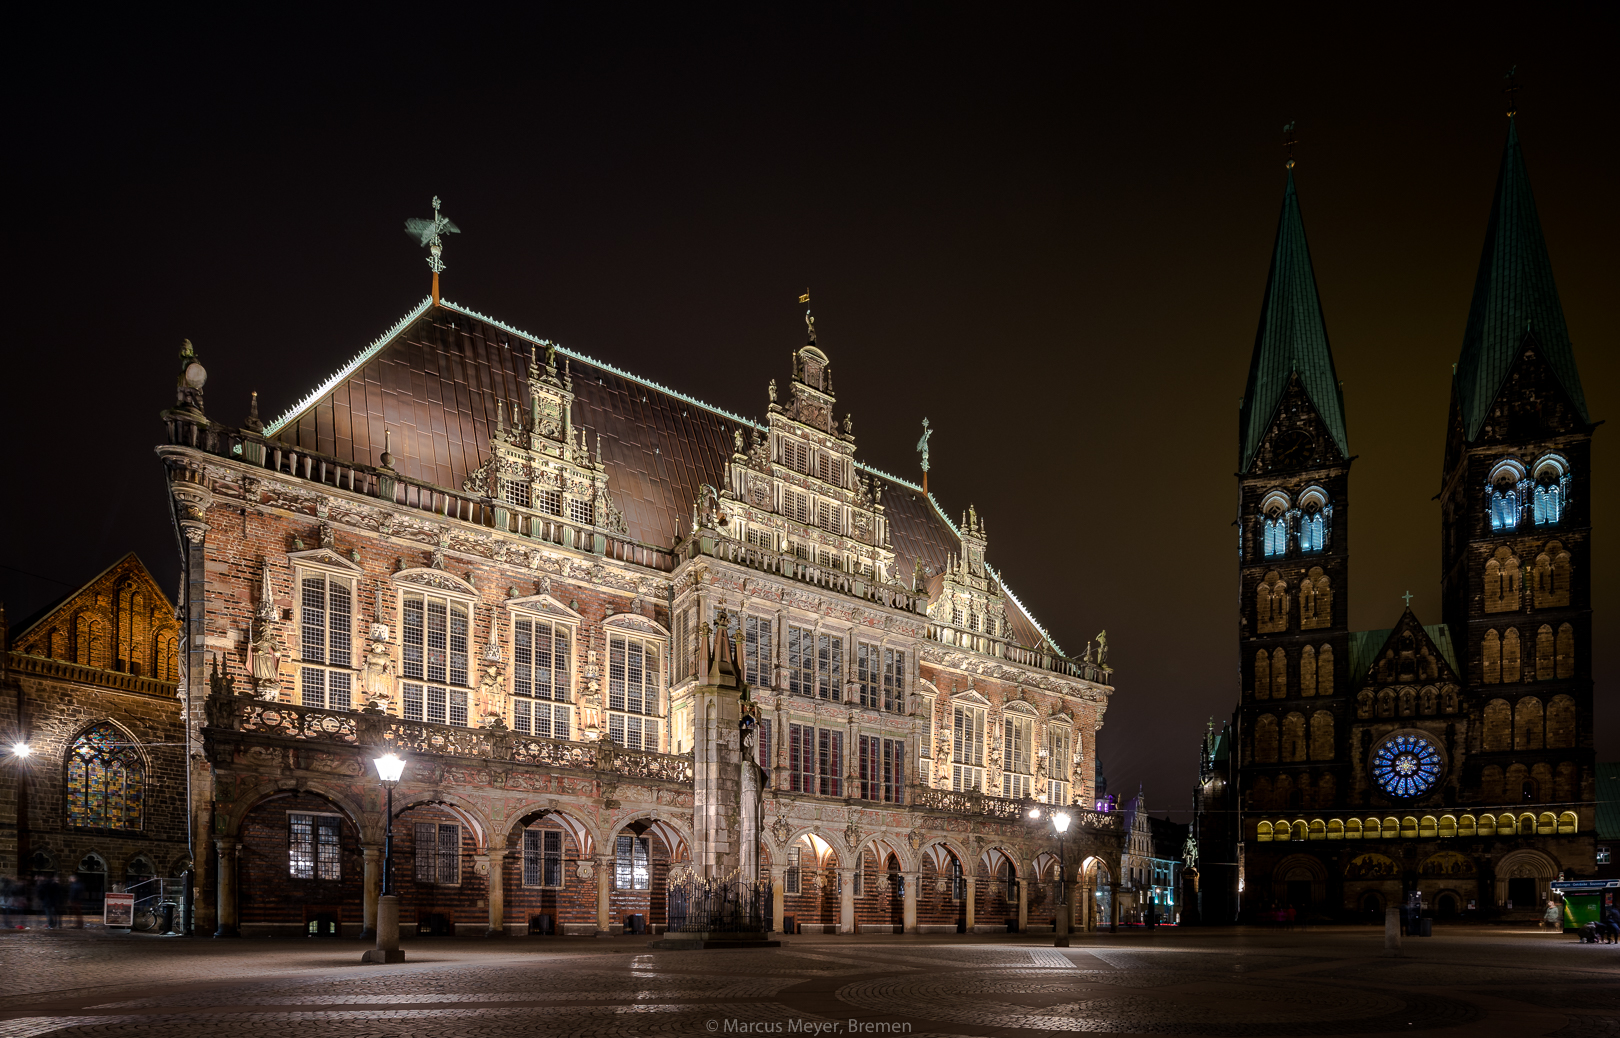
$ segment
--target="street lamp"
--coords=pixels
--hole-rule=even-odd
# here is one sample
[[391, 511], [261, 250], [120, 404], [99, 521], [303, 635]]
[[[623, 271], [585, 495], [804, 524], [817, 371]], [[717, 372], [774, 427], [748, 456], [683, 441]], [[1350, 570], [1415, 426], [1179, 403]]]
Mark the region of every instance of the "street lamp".
[[363, 954], [362, 962], [392, 963], [404, 961], [404, 953], [399, 947], [398, 899], [391, 891], [391, 848], [394, 788], [401, 779], [406, 762], [391, 751], [374, 760], [379, 777], [386, 790], [386, 821], [382, 887], [377, 906], [377, 946]]
[[18, 741], [11, 746], [10, 751], [12, 755], [20, 759], [27, 759], [32, 753], [32, 748], [26, 741]]
[[[1068, 894], [1066, 860], [1064, 838], [1073, 818], [1065, 811], [1056, 811], [1049, 815], [1053, 829], [1057, 836], [1059, 845], [1059, 883], [1060, 909], [1055, 915], [1055, 932], [1054, 947], [1068, 947], [1070, 943], [1069, 935], [1071, 908]], [[1028, 814], [1032, 820], [1039, 820], [1043, 811], [1038, 807], [1032, 807]]]

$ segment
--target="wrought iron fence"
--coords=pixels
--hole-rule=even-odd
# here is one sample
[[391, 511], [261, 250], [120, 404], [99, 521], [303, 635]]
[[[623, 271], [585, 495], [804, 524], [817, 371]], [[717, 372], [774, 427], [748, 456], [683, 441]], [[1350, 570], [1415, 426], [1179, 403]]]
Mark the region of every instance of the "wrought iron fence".
[[717, 879], [689, 878], [670, 885], [668, 889], [668, 932], [747, 933], [765, 932], [773, 929], [772, 885], [769, 881], [747, 882], [733, 876]]

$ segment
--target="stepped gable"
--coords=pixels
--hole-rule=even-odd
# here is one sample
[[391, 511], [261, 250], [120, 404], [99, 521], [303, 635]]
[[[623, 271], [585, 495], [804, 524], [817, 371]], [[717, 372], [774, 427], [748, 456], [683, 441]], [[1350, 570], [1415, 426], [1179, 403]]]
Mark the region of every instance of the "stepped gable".
[[[499, 405], [525, 406], [530, 358], [551, 344], [449, 302], [423, 301], [390, 331], [266, 429], [264, 434], [287, 445], [355, 464], [379, 466], [389, 431], [394, 469], [402, 475], [455, 491], [487, 460]], [[576, 395], [573, 427], [586, 429], [590, 449], [599, 447], [608, 472], [608, 489], [625, 519], [631, 539], [668, 549], [690, 530], [692, 505], [702, 484], [720, 487], [736, 429], [766, 431], [755, 422], [645, 380], [561, 346], [555, 346], [559, 368], [566, 361]], [[881, 490], [899, 575], [908, 580], [918, 561], [934, 575], [962, 550], [958, 533], [930, 496], [919, 487], [856, 463]], [[1051, 639], [1018, 603], [1008, 612], [1017, 642], [1035, 648]]]

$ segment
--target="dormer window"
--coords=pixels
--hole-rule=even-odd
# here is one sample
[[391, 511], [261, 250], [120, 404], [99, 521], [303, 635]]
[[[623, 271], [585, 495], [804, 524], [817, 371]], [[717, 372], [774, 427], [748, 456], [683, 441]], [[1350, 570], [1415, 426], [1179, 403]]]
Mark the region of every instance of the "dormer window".
[[509, 503], [525, 508], [530, 507], [531, 496], [530, 485], [527, 481], [507, 479], [502, 479], [502, 497]]
[[1560, 522], [1567, 500], [1567, 490], [1570, 479], [1568, 467], [1563, 458], [1550, 454], [1539, 460], [1536, 465], [1533, 481], [1533, 513], [1535, 526], [1556, 525]]
[[782, 439], [782, 465], [801, 473], [810, 474], [812, 470], [813, 452], [808, 444], [798, 440]]

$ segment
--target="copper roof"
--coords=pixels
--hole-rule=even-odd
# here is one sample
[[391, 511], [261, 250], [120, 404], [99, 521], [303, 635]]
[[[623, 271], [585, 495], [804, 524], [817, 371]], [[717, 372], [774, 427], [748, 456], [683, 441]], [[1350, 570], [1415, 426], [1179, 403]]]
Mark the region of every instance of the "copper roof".
[[[530, 358], [539, 344], [550, 344], [447, 301], [435, 308], [426, 301], [264, 432], [283, 443], [361, 465], [380, 466], [386, 431], [392, 433], [393, 468], [405, 476], [455, 490], [484, 462], [499, 405], [509, 408], [525, 399]], [[752, 430], [756, 423], [557, 345], [557, 353], [568, 361], [576, 399], [573, 420], [594, 450], [599, 436], [611, 494], [624, 514], [631, 539], [666, 548], [678, 542], [701, 484], [720, 485], [735, 429]], [[917, 560], [937, 574], [960, 549], [959, 536], [933, 500], [914, 485], [862, 465], [862, 469], [882, 488], [898, 575], [908, 579]], [[1009, 592], [1009, 614], [1017, 643], [1036, 648], [1049, 639]]]

